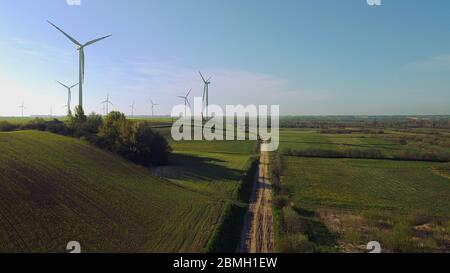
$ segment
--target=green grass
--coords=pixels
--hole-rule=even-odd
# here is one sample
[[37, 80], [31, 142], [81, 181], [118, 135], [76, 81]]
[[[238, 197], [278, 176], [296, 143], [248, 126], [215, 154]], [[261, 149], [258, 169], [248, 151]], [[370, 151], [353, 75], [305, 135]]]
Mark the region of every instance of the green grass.
[[[442, 145], [420, 141], [420, 139], [426, 138], [430, 138], [426, 131], [422, 130], [415, 133], [411, 133], [386, 130], [384, 134], [371, 134], [363, 133], [341, 134], [321, 134], [320, 130], [310, 129], [280, 129], [280, 150], [283, 151], [287, 149], [296, 150], [300, 151], [310, 149], [335, 150], [340, 151], [350, 149], [365, 151], [376, 150], [380, 151], [383, 156], [390, 157], [403, 152], [443, 152], [450, 153], [450, 143], [445, 134], [439, 138]], [[402, 145], [399, 141], [402, 137], [406, 137], [408, 140], [406, 144]], [[409, 140], [414, 137], [419, 138], [418, 140]]]
[[239, 142], [233, 141], [187, 141], [175, 142], [171, 141], [170, 144], [173, 150], [173, 154], [170, 159], [171, 165], [160, 167], [155, 169], [155, 173], [192, 190], [214, 196], [221, 199], [230, 199], [234, 198], [234, 193], [245, 171], [249, 168], [253, 149], [256, 143], [251, 141], [243, 141]]
[[114, 155], [96, 148], [80, 140], [41, 132], [23, 131], [10, 133], [0, 133], [0, 252], [64, 252], [67, 241], [78, 240], [81, 244], [84, 252], [200, 252], [204, 250], [223, 209], [224, 203], [216, 198], [189, 190], [165, 179], [157, 178], [147, 169], [136, 166]]
[[444, 178], [433, 173], [433, 168], [443, 164], [435, 163], [377, 160], [329, 159], [285, 157], [285, 174], [284, 183], [292, 194], [292, 199], [295, 203], [300, 204], [304, 207], [313, 208], [323, 207], [345, 209], [370, 209], [406, 212], [418, 209], [426, 209], [434, 214], [450, 216], [450, 180]]
[[[0, 122], [4, 121], [8, 122], [12, 124], [24, 124], [29, 122], [35, 119], [35, 117], [0, 117]], [[53, 120], [53, 118], [47, 117], [42, 118], [45, 120]], [[57, 119], [62, 120], [66, 119], [65, 118], [57, 117]]]
[[[436, 173], [436, 169], [441, 169], [448, 165], [441, 163], [415, 162], [384, 160], [307, 158], [284, 156], [283, 161], [283, 184], [293, 208], [301, 219], [299, 225], [304, 228], [318, 221], [327, 227], [320, 233], [330, 240], [335, 233], [339, 234], [339, 244], [343, 251], [363, 251], [364, 244], [372, 240], [379, 240], [386, 251], [448, 251], [448, 236], [446, 237], [450, 220], [450, 179]], [[411, 220], [417, 212], [421, 212], [426, 216], [420, 217], [428, 220], [420, 224], [427, 224], [428, 233], [422, 232], [415, 221]], [[328, 247], [329, 245], [312, 240], [320, 247]], [[284, 232], [282, 239], [293, 234]], [[284, 221], [293, 221], [291, 216]]]

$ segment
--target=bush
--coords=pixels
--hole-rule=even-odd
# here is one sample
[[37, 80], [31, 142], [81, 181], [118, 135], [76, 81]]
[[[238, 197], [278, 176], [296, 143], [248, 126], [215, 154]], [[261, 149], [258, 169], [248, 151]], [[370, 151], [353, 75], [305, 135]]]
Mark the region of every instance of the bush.
[[416, 247], [412, 238], [412, 228], [406, 223], [398, 223], [394, 225], [392, 230], [381, 231], [381, 243], [384, 248], [391, 250], [395, 252], [411, 252], [416, 250]]
[[154, 132], [147, 124], [143, 123], [136, 123], [132, 131], [132, 135], [130, 156], [132, 160], [138, 163], [146, 166], [167, 164], [170, 148], [166, 139], [157, 133]]
[[170, 147], [166, 139], [158, 133], [154, 132], [146, 123], [133, 123], [126, 119], [125, 114], [118, 112], [112, 112], [106, 116], [100, 128], [96, 142], [100, 146], [109, 150], [115, 152], [136, 163], [146, 166], [167, 164], [170, 151]]
[[87, 132], [92, 134], [96, 134], [100, 131], [99, 130], [103, 123], [103, 119], [102, 116], [95, 113], [91, 113], [86, 119], [86, 121], [84, 124], [83, 129]]
[[19, 127], [18, 125], [14, 125], [6, 121], [1, 121], [0, 124], [0, 132], [4, 132], [17, 130]]
[[236, 198], [241, 201], [244, 202], [248, 203], [250, 199], [254, 184], [254, 180], [255, 180], [258, 169], [259, 160], [258, 156], [254, 156], [251, 160], [250, 165], [245, 174], [241, 180], [235, 192]]
[[423, 225], [431, 222], [432, 220], [432, 216], [431, 216], [426, 212], [422, 210], [416, 210], [409, 215], [408, 220], [411, 225], [416, 226]]
[[23, 127], [24, 129], [29, 130], [36, 130], [45, 131], [47, 127], [47, 123], [44, 119], [40, 118], [36, 118], [23, 125]]
[[289, 204], [289, 200], [287, 196], [282, 195], [282, 196], [277, 195], [276, 197], [275, 195], [274, 202], [273, 200], [275, 208], [280, 209], [281, 209], [288, 205]]
[[127, 142], [131, 137], [131, 124], [126, 118], [124, 114], [119, 112], [113, 111], [106, 116], [100, 128], [98, 135], [103, 147], [108, 149], [108, 150], [120, 153], [126, 151]]
[[309, 253], [314, 252], [315, 247], [314, 243], [310, 242], [306, 236], [302, 234], [291, 234], [293, 235], [288, 235], [281, 239], [279, 243], [279, 250], [283, 253]]
[[50, 132], [63, 135], [67, 135], [69, 132], [67, 127], [64, 122], [62, 122], [56, 119], [53, 120], [45, 123], [46, 128], [45, 129], [45, 130]]

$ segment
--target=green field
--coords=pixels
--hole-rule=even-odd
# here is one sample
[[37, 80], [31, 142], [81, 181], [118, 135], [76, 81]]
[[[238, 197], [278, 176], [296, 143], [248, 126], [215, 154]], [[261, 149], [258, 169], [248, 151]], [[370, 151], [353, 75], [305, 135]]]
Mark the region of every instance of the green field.
[[223, 203], [215, 197], [193, 191], [165, 179], [157, 178], [147, 169], [136, 166], [114, 155], [96, 148], [80, 140], [42, 132], [23, 131], [10, 133], [0, 133], [0, 224], [0, 252], [65, 252], [66, 243], [75, 239], [81, 243], [84, 252], [199, 252], [203, 251], [223, 208]]
[[[5, 121], [14, 124], [24, 124], [29, 122], [36, 118], [32, 117], [0, 117], [0, 122]], [[50, 120], [54, 118], [46, 117], [45, 116], [44, 120]], [[64, 118], [60, 118], [60, 117], [57, 119], [64, 120]]]
[[[430, 136], [429, 132], [421, 130], [417, 130], [412, 132], [402, 132], [390, 130], [385, 130], [384, 134], [353, 133], [351, 134], [331, 134], [321, 133], [319, 129], [287, 129], [285, 128], [280, 130], [280, 149], [282, 152], [288, 149], [301, 151], [307, 149], [340, 150], [345, 150], [349, 149], [366, 151], [375, 150], [380, 151], [382, 155], [389, 157], [402, 152], [410, 152], [414, 153], [421, 152], [429, 152], [450, 153], [450, 138], [447, 131], [443, 132], [436, 136]], [[406, 138], [406, 143], [402, 144], [400, 142], [402, 138]]]
[[[448, 165], [441, 163], [435, 163], [381, 160], [304, 158], [284, 156], [283, 161], [283, 184], [289, 197], [290, 205], [284, 211], [289, 232], [284, 233], [282, 237], [292, 239], [293, 234], [304, 234], [321, 247], [329, 248], [337, 245], [341, 251], [363, 251], [366, 243], [378, 239], [386, 251], [449, 251], [450, 213], [450, 179], [436, 172], [436, 170], [448, 171]], [[310, 231], [313, 226], [315, 231]], [[319, 234], [313, 233], [320, 230]]]
[[178, 184], [193, 190], [217, 197], [221, 199], [234, 199], [234, 192], [238, 185], [240, 180], [247, 169], [248, 169], [256, 142], [254, 141], [182, 141], [176, 142], [171, 139], [170, 134], [170, 128], [164, 128], [157, 130], [169, 139], [173, 152], [170, 165], [161, 167], [155, 169], [155, 173], [169, 179]]
[[292, 200], [306, 208], [316, 208], [320, 207], [356, 210], [362, 209], [367, 210], [385, 210], [406, 213], [423, 208], [436, 215], [450, 216], [450, 181], [444, 177], [434, 174], [433, 170], [443, 164], [433, 163], [381, 160], [347, 159], [330, 159], [285, 157], [286, 174], [284, 182], [293, 193]]

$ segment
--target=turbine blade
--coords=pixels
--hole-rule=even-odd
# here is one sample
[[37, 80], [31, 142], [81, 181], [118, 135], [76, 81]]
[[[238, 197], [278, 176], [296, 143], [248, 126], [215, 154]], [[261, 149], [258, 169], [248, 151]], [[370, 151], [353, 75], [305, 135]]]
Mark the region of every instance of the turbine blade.
[[69, 88], [71, 89], [76, 86], [78, 85], [78, 83], [73, 85]]
[[64, 87], [66, 88], [70, 88], [69, 87], [59, 81], [56, 82], [58, 83]]
[[210, 81], [212, 77], [212, 76], [208, 78], [207, 82], [210, 83]]
[[199, 72], [199, 73], [203, 81], [206, 83], [205, 79], [200, 71]]
[[185, 97], [183, 96], [176, 96], [179, 98], [185, 99]]
[[76, 40], [61, 29], [51, 22], [47, 20], [47, 22], [57, 29], [58, 30], [70, 40], [75, 44], [81, 47], [82, 45]]
[[192, 90], [193, 89], [190, 89], [186, 96], [187, 97], [188, 97]]
[[113, 35], [110, 35], [106, 36], [90, 41], [83, 45], [83, 47], [85, 47], [93, 44], [107, 38], [112, 36]]

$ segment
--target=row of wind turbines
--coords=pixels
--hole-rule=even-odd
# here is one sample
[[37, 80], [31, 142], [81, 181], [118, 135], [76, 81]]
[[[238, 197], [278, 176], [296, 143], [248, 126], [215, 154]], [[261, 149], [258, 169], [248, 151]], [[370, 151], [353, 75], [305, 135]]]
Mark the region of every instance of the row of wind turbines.
[[[83, 87], [85, 75], [85, 56], [84, 49], [89, 46], [107, 38], [111, 37], [112, 35], [104, 36], [87, 42], [83, 44], [79, 42], [60, 28], [51, 22], [47, 21], [48, 23], [60, 32], [74, 44], [79, 54], [79, 79], [78, 83], [71, 85], [66, 84], [59, 81], [56, 82], [66, 89], [68, 94], [67, 105], [64, 106], [67, 107], [67, 114], [70, 115], [71, 113], [71, 105], [72, 89], [77, 86], [79, 91], [79, 107], [83, 108]], [[208, 117], [209, 95], [209, 86], [211, 83], [211, 77], [206, 80], [203, 74], [199, 71], [201, 77], [204, 84], [202, 101], [205, 108], [205, 114], [206, 118]], [[108, 93], [106, 100], [101, 102], [107, 115], [109, 112], [109, 106], [113, 106]], [[188, 105], [190, 108], [189, 96], [192, 90], [192, 89], [184, 96], [176, 96], [179, 98], [184, 100], [185, 110], [186, 115]], [[154, 102], [150, 99], [151, 105], [152, 116], [154, 116], [155, 110], [155, 106], [160, 105]], [[135, 110], [136, 110], [134, 101], [129, 107], [131, 110], [131, 116], [134, 116]], [[18, 107], [22, 109], [20, 110], [23, 118], [25, 108], [24, 103]]]

